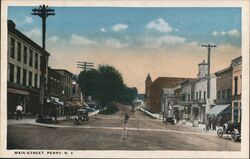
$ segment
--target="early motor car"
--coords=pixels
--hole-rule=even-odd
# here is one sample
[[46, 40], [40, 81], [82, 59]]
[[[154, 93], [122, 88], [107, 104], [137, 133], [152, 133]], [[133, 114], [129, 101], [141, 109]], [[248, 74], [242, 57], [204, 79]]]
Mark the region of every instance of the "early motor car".
[[241, 138], [241, 124], [239, 123], [232, 123], [228, 122], [224, 124], [223, 127], [218, 129], [217, 132], [218, 137], [223, 137], [223, 134], [229, 134], [231, 135], [231, 139], [232, 141], [236, 141]]
[[77, 117], [75, 117], [74, 122], [74, 124], [79, 124], [81, 120], [83, 122], [88, 122], [89, 120], [88, 114], [88, 110], [86, 109], [78, 109], [77, 112]]

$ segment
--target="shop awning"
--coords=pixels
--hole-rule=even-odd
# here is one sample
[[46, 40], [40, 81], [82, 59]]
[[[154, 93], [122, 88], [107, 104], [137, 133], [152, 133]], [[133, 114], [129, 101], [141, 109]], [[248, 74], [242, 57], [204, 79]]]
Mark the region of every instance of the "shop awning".
[[229, 104], [225, 105], [217, 105], [208, 111], [208, 114], [211, 115], [217, 115], [221, 113], [223, 111], [231, 105]]
[[82, 107], [82, 104], [78, 101], [74, 101], [74, 102], [77, 106]]
[[9, 88], [6, 90], [10, 93], [16, 94], [29, 95], [30, 93], [28, 91], [15, 89], [11, 88]]
[[66, 106], [78, 107], [82, 107], [82, 104], [80, 102], [76, 101], [66, 101], [65, 104], [66, 102]]

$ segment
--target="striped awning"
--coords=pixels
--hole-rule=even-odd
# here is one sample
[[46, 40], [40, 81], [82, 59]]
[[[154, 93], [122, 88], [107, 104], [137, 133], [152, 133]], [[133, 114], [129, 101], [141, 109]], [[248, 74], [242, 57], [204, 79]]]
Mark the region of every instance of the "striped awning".
[[211, 115], [217, 115], [221, 113], [223, 111], [231, 105], [229, 104], [225, 105], [217, 105], [208, 111], [208, 114]]

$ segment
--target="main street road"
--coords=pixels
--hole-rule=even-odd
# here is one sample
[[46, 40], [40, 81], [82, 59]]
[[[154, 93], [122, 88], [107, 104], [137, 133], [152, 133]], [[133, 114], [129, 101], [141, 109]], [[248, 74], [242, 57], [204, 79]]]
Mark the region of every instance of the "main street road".
[[[78, 150], [188, 150], [221, 151], [236, 151], [240, 150], [240, 142], [233, 142], [228, 138], [219, 138], [214, 134], [201, 132], [197, 129], [180, 125], [167, 125], [156, 119], [152, 119], [140, 111], [133, 113], [126, 107], [118, 104], [119, 111], [112, 115], [99, 115], [91, 117], [89, 123], [85, 123], [75, 126], [72, 121], [60, 122], [55, 128], [54, 126], [50, 127], [36, 125], [22, 124], [14, 124], [8, 125], [7, 145], [8, 149], [47, 149], [51, 150], [55, 149]], [[122, 137], [122, 131], [123, 119], [126, 112], [130, 117], [128, 123], [128, 136], [123, 142]]]

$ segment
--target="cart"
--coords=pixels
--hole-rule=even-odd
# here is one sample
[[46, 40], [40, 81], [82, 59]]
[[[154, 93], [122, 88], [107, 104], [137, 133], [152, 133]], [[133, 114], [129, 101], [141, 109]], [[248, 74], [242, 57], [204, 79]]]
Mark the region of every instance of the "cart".
[[218, 137], [221, 137], [222, 138], [224, 134], [228, 134], [226, 135], [230, 134], [231, 136], [231, 140], [235, 142], [236, 141], [241, 138], [241, 124], [239, 123], [233, 123], [233, 124], [229, 122], [228, 122], [224, 124], [223, 127], [218, 129], [217, 132]]
[[77, 112], [77, 117], [74, 118], [74, 124], [77, 125], [75, 124], [80, 124], [80, 122], [87, 122], [88, 124], [89, 119], [88, 114], [88, 110], [86, 109], [78, 109]]

